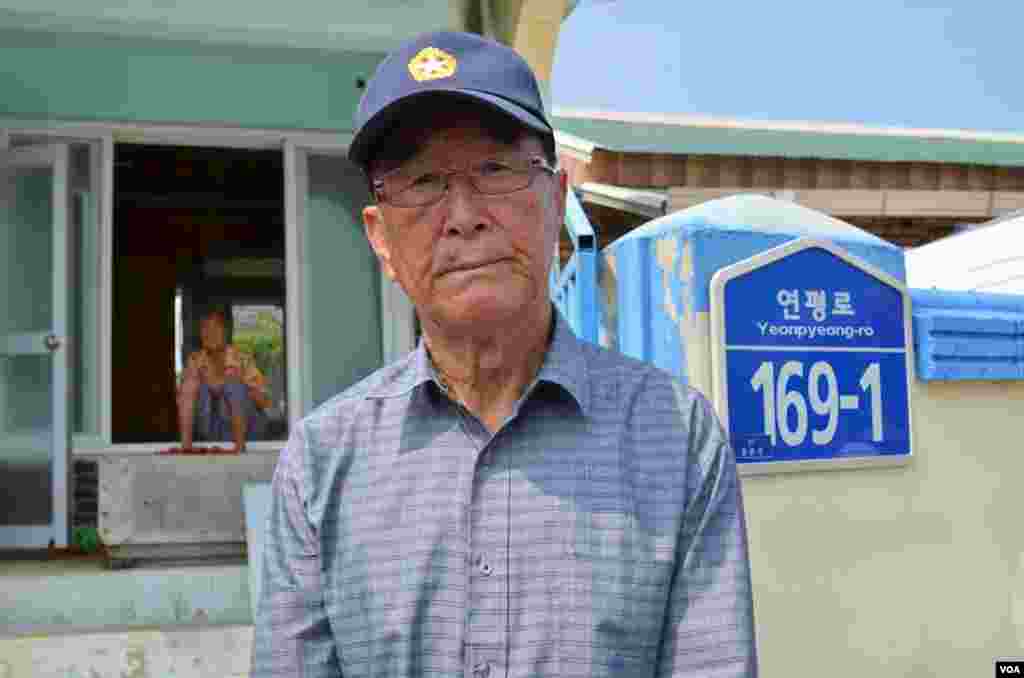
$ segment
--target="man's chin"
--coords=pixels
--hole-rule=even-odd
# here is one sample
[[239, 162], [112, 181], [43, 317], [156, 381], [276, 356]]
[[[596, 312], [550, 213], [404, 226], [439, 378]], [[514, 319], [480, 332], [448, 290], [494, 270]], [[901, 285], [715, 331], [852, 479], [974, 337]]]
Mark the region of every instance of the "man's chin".
[[443, 321], [452, 326], [458, 326], [462, 329], [473, 333], [488, 334], [503, 327], [524, 322], [529, 318], [533, 309], [531, 303], [517, 303], [505, 294], [504, 298], [500, 295], [475, 295], [471, 298], [460, 298], [457, 303], [446, 304], [442, 311]]

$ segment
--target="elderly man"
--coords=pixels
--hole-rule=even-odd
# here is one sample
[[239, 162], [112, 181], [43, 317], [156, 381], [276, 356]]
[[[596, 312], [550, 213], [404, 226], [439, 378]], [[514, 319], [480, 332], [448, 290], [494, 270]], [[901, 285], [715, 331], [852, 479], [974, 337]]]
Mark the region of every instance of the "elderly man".
[[534, 77], [525, 62], [509, 48], [469, 34], [433, 33], [406, 44], [382, 62], [362, 97], [349, 158], [366, 170], [375, 201], [363, 211], [366, 234], [383, 270], [406, 290], [418, 312], [424, 337], [415, 351], [330, 400], [297, 425], [276, 469], [253, 657], [256, 676], [473, 676], [755, 676], [756, 670], [750, 580], [740, 488], [730, 447], [706, 399], [657, 369], [576, 339], [548, 299], [549, 264], [564, 215], [567, 176], [557, 169], [553, 138]]

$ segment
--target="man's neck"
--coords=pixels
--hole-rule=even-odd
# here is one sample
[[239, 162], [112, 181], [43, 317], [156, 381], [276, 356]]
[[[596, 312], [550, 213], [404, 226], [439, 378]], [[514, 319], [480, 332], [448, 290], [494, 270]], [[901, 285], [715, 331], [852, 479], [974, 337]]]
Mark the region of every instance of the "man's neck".
[[491, 432], [495, 432], [511, 414], [516, 403], [536, 376], [543, 363], [553, 328], [553, 315], [549, 303], [543, 311], [538, 310], [532, 319], [486, 328], [485, 332], [468, 335], [457, 335], [442, 332], [439, 328], [424, 328], [425, 340], [432, 361], [440, 379], [448, 388], [451, 396], [477, 417]]

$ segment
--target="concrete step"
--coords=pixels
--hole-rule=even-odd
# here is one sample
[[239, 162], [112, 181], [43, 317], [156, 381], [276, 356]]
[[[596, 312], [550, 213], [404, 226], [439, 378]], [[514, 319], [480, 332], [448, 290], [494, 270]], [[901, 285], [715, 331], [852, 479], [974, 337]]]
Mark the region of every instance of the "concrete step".
[[158, 567], [135, 570], [107, 570], [101, 560], [7, 561], [0, 563], [0, 637], [39, 634], [101, 632], [113, 628], [245, 625], [253, 623], [249, 599], [249, 568], [245, 565]]

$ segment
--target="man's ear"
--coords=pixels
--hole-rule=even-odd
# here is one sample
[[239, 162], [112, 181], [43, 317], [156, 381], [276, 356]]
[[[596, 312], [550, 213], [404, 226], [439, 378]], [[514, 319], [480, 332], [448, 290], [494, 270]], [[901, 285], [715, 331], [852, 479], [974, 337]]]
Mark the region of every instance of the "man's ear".
[[395, 271], [391, 263], [391, 256], [387, 225], [380, 208], [378, 205], [370, 205], [363, 208], [362, 213], [365, 234], [380, 263], [381, 268], [391, 280], [396, 281]]
[[552, 217], [556, 232], [555, 238], [557, 239], [565, 219], [565, 215], [567, 200], [567, 191], [570, 190], [568, 183], [568, 174], [563, 170], [559, 170], [553, 178], [555, 179], [554, 183], [551, 206], [553, 213]]
[[557, 190], [558, 202], [555, 204], [559, 214], [564, 218], [567, 201], [567, 191], [570, 190], [568, 179], [568, 173], [562, 168], [556, 176], [557, 182]]

